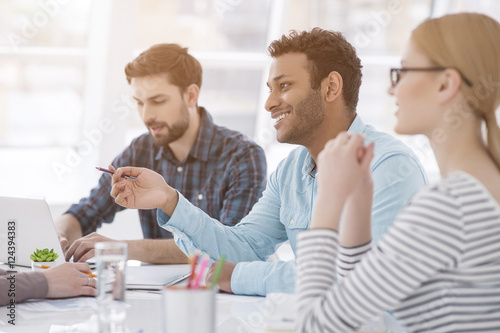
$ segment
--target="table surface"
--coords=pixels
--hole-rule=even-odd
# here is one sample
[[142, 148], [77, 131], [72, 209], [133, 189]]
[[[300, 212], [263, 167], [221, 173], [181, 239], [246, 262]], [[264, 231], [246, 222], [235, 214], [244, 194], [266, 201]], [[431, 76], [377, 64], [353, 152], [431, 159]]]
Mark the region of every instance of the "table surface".
[[[77, 297], [68, 299], [48, 300], [32, 300], [16, 305], [15, 326], [8, 324], [7, 307], [0, 307], [0, 332], [40, 333], [79, 332], [98, 332], [97, 319], [97, 303], [94, 297]], [[269, 309], [265, 305], [265, 297], [233, 295], [219, 292], [216, 296], [216, 333], [254, 333], [271, 332], [264, 329]], [[126, 325], [128, 333], [156, 333], [164, 331], [162, 322], [164, 318], [161, 293], [141, 291], [127, 291], [126, 295], [127, 311]], [[362, 332], [381, 332], [373, 330], [362, 330]], [[289, 332], [294, 330], [280, 330], [280, 332]]]
[[[16, 305], [15, 314], [15, 326], [8, 323], [7, 307], [0, 307], [0, 332], [44, 333], [69, 332], [98, 332], [97, 321], [97, 303], [94, 297], [77, 297], [68, 299], [48, 300], [31, 300]], [[253, 332], [257, 333], [264, 332], [264, 297], [242, 296], [223, 293], [217, 293], [216, 298], [216, 333]], [[133, 291], [128, 290], [126, 294], [127, 312], [126, 326], [129, 333], [137, 333], [162, 332], [162, 319], [166, 316], [162, 316], [162, 294], [157, 292]], [[18, 268], [17, 271], [28, 271], [30, 269]], [[0, 268], [7, 269], [7, 265], [0, 265]]]
[[[63, 300], [31, 301], [17, 305], [15, 327], [5, 322], [7, 308], [0, 308], [1, 317], [0, 322], [0, 332], [17, 332], [36, 333], [48, 332], [52, 333], [59, 332], [98, 332], [96, 302], [94, 298], [74, 298]], [[218, 294], [216, 298], [216, 333], [253, 332], [265, 332], [263, 328], [264, 313], [263, 309], [265, 298], [261, 297], [238, 296], [225, 294]], [[162, 298], [160, 294], [132, 291], [128, 291], [126, 297], [128, 303], [126, 325], [129, 333], [146, 333], [153, 332], [157, 333], [162, 331]], [[54, 309], [50, 311], [47, 306]]]

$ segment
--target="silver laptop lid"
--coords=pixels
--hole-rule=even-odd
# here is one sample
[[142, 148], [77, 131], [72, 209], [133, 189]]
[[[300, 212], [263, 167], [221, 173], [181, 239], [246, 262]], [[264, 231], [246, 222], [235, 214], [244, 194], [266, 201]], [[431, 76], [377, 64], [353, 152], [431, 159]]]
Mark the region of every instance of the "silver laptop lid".
[[53, 249], [60, 257], [55, 262], [62, 263], [65, 261], [63, 252], [57, 236], [49, 208], [45, 200], [40, 199], [5, 197], [0, 196], [0, 262], [12, 262], [16, 264], [31, 267], [31, 262], [30, 255], [37, 249]]

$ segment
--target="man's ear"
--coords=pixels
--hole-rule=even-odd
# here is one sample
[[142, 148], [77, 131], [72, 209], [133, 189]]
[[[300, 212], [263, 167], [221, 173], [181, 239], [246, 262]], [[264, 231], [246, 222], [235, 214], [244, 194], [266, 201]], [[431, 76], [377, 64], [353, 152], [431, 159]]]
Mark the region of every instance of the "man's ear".
[[183, 96], [186, 103], [188, 107], [194, 107], [197, 105], [200, 89], [196, 84], [191, 84], [186, 88], [184, 93]]
[[449, 68], [444, 71], [439, 77], [438, 95], [438, 101], [441, 103], [447, 103], [453, 99], [460, 92], [461, 84], [462, 80], [459, 72], [455, 69]]
[[331, 102], [335, 100], [339, 96], [340, 96], [342, 92], [343, 82], [342, 76], [336, 71], [332, 71], [322, 82], [322, 89], [324, 97], [327, 102]]

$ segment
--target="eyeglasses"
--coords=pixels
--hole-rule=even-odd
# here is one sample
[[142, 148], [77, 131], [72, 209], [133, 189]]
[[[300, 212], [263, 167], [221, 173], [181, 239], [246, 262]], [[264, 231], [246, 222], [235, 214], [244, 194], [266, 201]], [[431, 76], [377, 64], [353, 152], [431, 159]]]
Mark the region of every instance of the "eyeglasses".
[[458, 69], [451, 67], [430, 67], [426, 68], [391, 68], [390, 71], [390, 75], [391, 83], [393, 87], [399, 82], [401, 78], [401, 74], [408, 71], [440, 71], [448, 69], [453, 69], [457, 70], [460, 75], [462, 79], [467, 85], [467, 86], [471, 87], [472, 85], [471, 81], [466, 78]]

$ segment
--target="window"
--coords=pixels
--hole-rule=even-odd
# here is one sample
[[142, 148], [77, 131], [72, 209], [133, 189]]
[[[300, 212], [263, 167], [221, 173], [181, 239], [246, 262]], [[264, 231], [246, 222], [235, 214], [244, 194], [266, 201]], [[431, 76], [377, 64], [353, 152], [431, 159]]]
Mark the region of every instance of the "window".
[[[142, 51], [157, 43], [178, 43], [189, 48], [202, 64], [205, 73], [199, 104], [206, 107], [213, 116], [216, 123], [238, 130], [255, 139], [266, 150], [269, 171], [273, 171], [278, 163], [294, 146], [277, 144], [271, 119], [264, 106], [268, 91], [265, 85], [270, 59], [267, 55], [267, 44], [292, 29], [303, 30], [317, 26], [343, 32], [357, 49], [364, 67], [358, 112], [364, 120], [380, 130], [393, 133], [395, 102], [386, 92], [389, 82], [388, 68], [399, 64], [399, 56], [412, 28], [427, 17], [465, 10], [484, 12], [500, 20], [500, 2], [483, 0], [359, 0], [353, 1], [331, 0], [181, 0], [159, 1], [152, 0], [104, 1], [21, 0], [0, 2], [0, 172], [3, 176], [2, 195], [30, 195], [45, 196], [50, 203], [70, 203], [87, 194], [100, 175], [93, 167], [97, 165], [106, 166], [132, 139], [146, 130], [136, 112], [123, 71], [125, 65]], [[401, 137], [414, 149], [433, 179], [437, 178], [437, 168], [429, 145], [425, 137]]]

